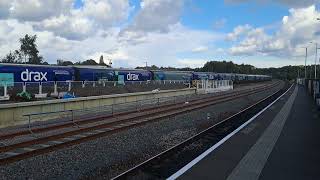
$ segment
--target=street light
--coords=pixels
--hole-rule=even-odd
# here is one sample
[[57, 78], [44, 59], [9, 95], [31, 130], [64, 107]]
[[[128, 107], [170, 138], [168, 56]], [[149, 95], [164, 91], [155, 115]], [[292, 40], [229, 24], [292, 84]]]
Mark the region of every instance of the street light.
[[[314, 69], [315, 67], [315, 72], [314, 77], [316, 80], [317, 76], [317, 51], [319, 48], [318, 49], [318, 44], [316, 41], [315, 46], [315, 65]], [[312, 43], [314, 42], [309, 42]]]
[[[305, 48], [306, 52], [305, 50], [305, 75], [304, 77], [306, 80], [307, 76], [307, 68], [306, 64], [308, 55], [308, 46], [306, 47], [302, 47]], [[308, 42], [311, 43], [313, 42]]]
[[[317, 44], [316, 42], [316, 46], [315, 59], [315, 80], [317, 77], [316, 71], [317, 67], [316, 63], [317, 61], [317, 51], [319, 48], [318, 49]], [[318, 20], [319, 22], [320, 18], [317, 18], [317, 22]]]
[[308, 51], [308, 47], [305, 47], [306, 52], [305, 57], [305, 79], [307, 79], [307, 70], [306, 66], [307, 58]]

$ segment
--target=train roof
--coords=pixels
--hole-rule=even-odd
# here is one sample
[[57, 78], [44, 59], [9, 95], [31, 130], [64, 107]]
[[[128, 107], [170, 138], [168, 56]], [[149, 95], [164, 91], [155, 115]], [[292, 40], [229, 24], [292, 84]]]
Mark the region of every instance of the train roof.
[[114, 69], [106, 66], [94, 65], [69, 65], [68, 67], [83, 68], [98, 69], [106, 69], [111, 70]]
[[195, 71], [185, 71], [171, 70], [151, 70], [149, 71], [158, 72], [167, 72], [180, 73], [192, 73]]
[[47, 65], [29, 64], [22, 64], [6, 63], [0, 63], [1, 66], [20, 66], [35, 67], [51, 67], [66, 68], [71, 68], [67, 66], [49, 65], [51, 64]]

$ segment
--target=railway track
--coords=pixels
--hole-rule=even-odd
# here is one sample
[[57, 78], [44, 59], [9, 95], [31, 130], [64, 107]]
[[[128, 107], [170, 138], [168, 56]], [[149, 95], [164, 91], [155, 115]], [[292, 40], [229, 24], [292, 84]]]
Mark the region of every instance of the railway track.
[[130, 169], [117, 176], [113, 178], [113, 180], [122, 179], [164, 179], [168, 178], [205, 151], [213, 146], [229, 134], [234, 131], [244, 123], [274, 101], [279, 97], [285, 94], [292, 86], [286, 86], [285, 88], [281, 89], [269, 96], [252, 105], [229, 117], [213, 125], [199, 133], [163, 152]]
[[[11, 163], [20, 160], [37, 155], [49, 152], [93, 139], [111, 134], [130, 128], [161, 119], [201, 108], [212, 105], [228, 101], [260, 92], [270, 89], [278, 85], [281, 82], [276, 82], [276, 83], [265, 85], [249, 90], [245, 90], [234, 93], [227, 93], [220, 96], [207, 97], [202, 99], [196, 99], [186, 103], [169, 104], [161, 106], [143, 109], [139, 111], [135, 111], [117, 114], [113, 116], [102, 116], [79, 121], [76, 123], [81, 127], [76, 129], [70, 127], [75, 125], [72, 123], [68, 123], [42, 128], [33, 129], [32, 132], [41, 133], [64, 129], [65, 131], [51, 135], [34, 139], [17, 142], [0, 147], [0, 165]], [[0, 140], [23, 137], [29, 135], [30, 131], [22, 131], [0, 136]], [[105, 122], [106, 118], [113, 121]]]

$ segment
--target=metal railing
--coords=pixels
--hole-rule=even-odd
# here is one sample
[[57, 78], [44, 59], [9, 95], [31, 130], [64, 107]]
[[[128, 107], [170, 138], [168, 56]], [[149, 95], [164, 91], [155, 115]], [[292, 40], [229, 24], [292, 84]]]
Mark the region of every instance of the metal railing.
[[118, 113], [121, 113], [131, 111], [135, 111], [139, 112], [141, 109], [148, 108], [153, 108], [168, 104], [177, 103], [182, 103], [186, 102], [200, 98], [207, 97], [207, 95], [196, 95], [198, 96], [192, 95], [186, 95], [166, 97], [155, 97], [142, 100], [133, 101], [113, 104], [109, 105], [104, 105], [91, 108], [87, 108], [70, 110], [54, 111], [50, 112], [36, 113], [27, 114], [23, 115], [27, 120], [28, 124], [27, 127], [31, 134], [35, 134], [32, 130], [33, 127], [47, 126], [51, 124], [57, 124], [61, 123], [72, 122], [75, 126], [80, 127], [80, 125], [76, 122], [94, 117], [105, 116], [109, 116], [107, 115], [113, 116]]
[[0, 100], [8, 100], [9, 96], [21, 92], [28, 92], [35, 95], [35, 98], [42, 98], [51, 97], [60, 98], [67, 92], [71, 93], [77, 97], [92, 96], [112, 94], [128, 93], [133, 92], [146, 91], [150, 91], [154, 89], [159, 89], [163, 90], [172, 89], [178, 89], [182, 88], [191, 87], [190, 82], [182, 80], [170, 80], [162, 81], [130, 81], [119, 84], [117, 81], [64, 81], [32, 82], [24, 82], [5, 84], [1, 84], [0, 89]]

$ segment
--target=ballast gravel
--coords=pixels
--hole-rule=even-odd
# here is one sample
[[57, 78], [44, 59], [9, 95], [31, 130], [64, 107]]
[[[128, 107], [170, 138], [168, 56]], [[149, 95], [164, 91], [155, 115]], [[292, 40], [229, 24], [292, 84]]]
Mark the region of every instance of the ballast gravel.
[[95, 179], [109, 179], [132, 167], [173, 146], [192, 136], [225, 118], [235, 113], [261, 99], [277, 91], [280, 87], [279, 85], [277, 88], [251, 95], [228, 102], [215, 105], [167, 119], [153, 122], [114, 134], [63, 149], [57, 151], [23, 160], [4, 166], [0, 166], [0, 179]]

